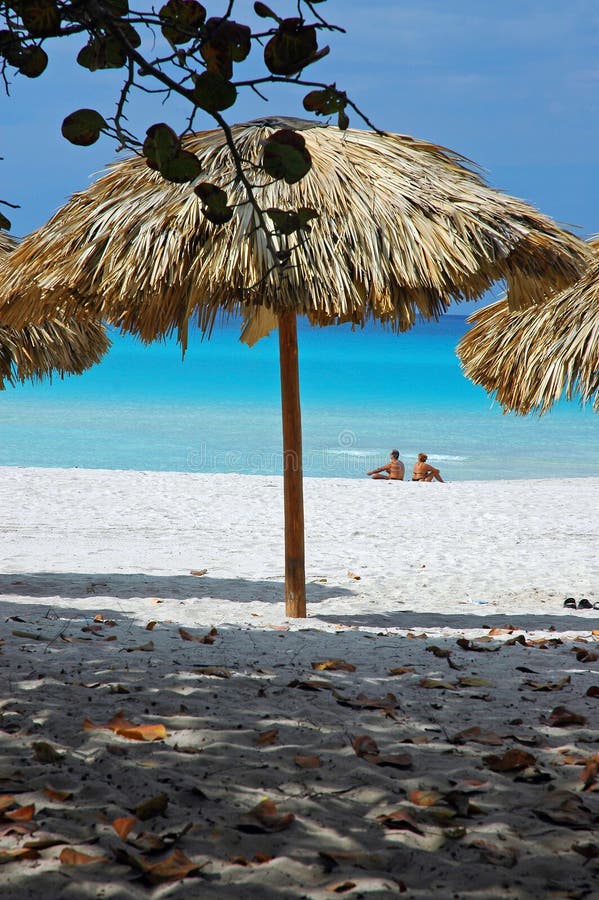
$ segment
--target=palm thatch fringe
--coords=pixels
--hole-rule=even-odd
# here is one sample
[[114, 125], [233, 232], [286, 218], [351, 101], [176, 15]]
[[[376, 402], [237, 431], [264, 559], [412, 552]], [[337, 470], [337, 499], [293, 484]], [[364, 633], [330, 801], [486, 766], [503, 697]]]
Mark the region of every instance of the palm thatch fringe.
[[[92, 320], [78, 320], [72, 317], [67, 323], [55, 318], [40, 325], [28, 325], [18, 329], [0, 326], [0, 389], [29, 379], [38, 380], [52, 375], [79, 374], [100, 360], [110, 347], [110, 342], [102, 325]], [[0, 286], [3, 280], [2, 260], [17, 244], [15, 239], [0, 231]]]
[[526, 414], [533, 411], [543, 414], [564, 394], [569, 400], [577, 396], [582, 403], [592, 402], [594, 410], [599, 412], [599, 259], [589, 267], [587, 272], [575, 285], [548, 301], [546, 305], [514, 313], [510, 312], [506, 301], [502, 300], [476, 313], [468, 321], [474, 324], [461, 341], [457, 349], [466, 376], [495, 395], [504, 410]]
[[1, 317], [16, 326], [60, 311], [64, 315], [85, 314], [113, 323], [150, 341], [176, 330], [184, 347], [189, 323], [195, 320], [203, 330], [210, 330], [218, 311], [242, 313], [250, 324], [253, 311], [263, 307], [277, 314], [290, 308], [319, 325], [347, 322], [363, 324], [372, 316], [401, 331], [411, 327], [417, 315], [436, 319], [452, 301], [476, 299], [497, 279], [506, 279], [510, 306], [517, 308], [537, 302], [579, 278], [589, 254], [585, 244], [525, 203], [490, 188], [466, 160], [447, 149], [408, 137], [334, 128], [300, 120], [269, 119], [232, 127], [239, 153], [249, 165], [260, 163], [265, 139], [282, 127], [301, 128], [314, 164], [308, 175], [295, 185], [271, 180], [257, 167], [253, 179], [262, 209], [311, 207], [319, 213], [308, 238], [294, 251], [293, 264], [282, 280], [275, 272], [253, 210], [235, 176], [231, 155], [220, 129], [190, 136], [184, 146], [197, 155], [202, 165], [201, 179], [225, 188], [235, 212], [229, 224], [217, 228], [205, 219], [191, 185], [169, 184], [137, 157], [116, 164], [87, 190], [76, 195], [42, 228], [25, 239], [13, 255], [12, 272], [3, 288]]

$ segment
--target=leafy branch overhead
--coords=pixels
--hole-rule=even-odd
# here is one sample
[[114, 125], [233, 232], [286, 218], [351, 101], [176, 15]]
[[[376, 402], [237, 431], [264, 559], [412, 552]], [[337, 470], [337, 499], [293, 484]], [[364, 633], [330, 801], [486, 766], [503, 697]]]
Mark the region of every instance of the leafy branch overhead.
[[[197, 0], [169, 0], [159, 8], [144, 12], [130, 9], [128, 0], [0, 0], [0, 70], [7, 93], [15, 74], [33, 79], [44, 74], [58, 39], [69, 39], [77, 64], [91, 72], [112, 69], [122, 70], [123, 77], [113, 113], [87, 108], [75, 110], [62, 122], [62, 135], [74, 145], [89, 146], [105, 135], [146, 158], [148, 167], [172, 183], [193, 183], [204, 214], [215, 226], [229, 222], [235, 208], [228, 203], [226, 184], [218, 185], [203, 182], [199, 160], [185, 148], [186, 135], [205, 126], [200, 117], [222, 129], [249, 204], [253, 207], [258, 227], [264, 230], [275, 268], [285, 265], [275, 238], [309, 230], [308, 221], [318, 215], [313, 209], [263, 210], [255, 191], [268, 178], [295, 184], [309, 172], [312, 162], [301, 133], [289, 127], [278, 131], [267, 142], [259, 165], [242, 160], [223, 112], [234, 107], [243, 88], [263, 96], [264, 85], [281, 83], [309, 88], [303, 100], [304, 109], [318, 116], [335, 117], [340, 130], [349, 126], [348, 108], [352, 108], [369, 125], [368, 120], [337, 85], [304, 80], [304, 71], [329, 54], [329, 46], [321, 44], [321, 34], [344, 30], [328, 22], [317, 10], [326, 0], [280, 0], [293, 11], [293, 17], [255, 1], [249, 23], [235, 20], [235, 0], [231, 0], [214, 16]], [[165, 122], [151, 123], [143, 137], [130, 132], [125, 110], [136, 92], [155, 93], [162, 109], [173, 96], [183, 97], [189, 105], [184, 126], [176, 130]], [[240, 66], [250, 59], [252, 67], [250, 78], [239, 77]], [[2, 227], [9, 227], [9, 220], [2, 216]]]

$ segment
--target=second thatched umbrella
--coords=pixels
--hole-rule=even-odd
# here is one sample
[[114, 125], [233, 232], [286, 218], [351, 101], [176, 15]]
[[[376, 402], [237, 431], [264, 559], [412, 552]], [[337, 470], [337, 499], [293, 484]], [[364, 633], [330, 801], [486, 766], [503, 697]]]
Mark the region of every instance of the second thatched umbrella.
[[[490, 189], [461, 157], [438, 146], [401, 136], [338, 129], [296, 119], [266, 119], [235, 126], [231, 134], [251, 176], [261, 208], [282, 210], [313, 209], [319, 213], [309, 236], [292, 253], [292, 264], [281, 278], [234, 169], [232, 156], [220, 129], [189, 136], [184, 147], [199, 158], [203, 180], [226, 190], [233, 209], [232, 219], [219, 229], [206, 220], [191, 186], [167, 183], [139, 157], [118, 163], [89, 189], [73, 197], [46, 226], [26, 239], [13, 258], [13, 274], [4, 294], [10, 323], [18, 324], [58, 308], [65, 314], [87, 312], [151, 341], [175, 331], [185, 349], [191, 321], [209, 331], [219, 311], [243, 313], [250, 342], [274, 326], [279, 328], [283, 422], [286, 576], [286, 607], [289, 615], [305, 616], [305, 594], [301, 439], [296, 322], [298, 313], [318, 325], [378, 319], [401, 331], [411, 327], [417, 314], [436, 319], [453, 300], [478, 298], [496, 279], [506, 279], [511, 304], [518, 308], [564, 287], [581, 275], [588, 252], [584, 244], [525, 203]], [[267, 143], [276, 131], [300, 131], [312, 160], [310, 172], [295, 184], [267, 179], [261, 167]], [[287, 237], [274, 236], [282, 253], [288, 250]]]
[[507, 301], [502, 300], [474, 314], [469, 320], [474, 325], [459, 343], [458, 350], [466, 376], [495, 395], [505, 410], [526, 414], [532, 412], [545, 413], [564, 395], [569, 399], [578, 396], [582, 403], [592, 402], [595, 411], [599, 412], [599, 242], [595, 240], [589, 244], [594, 250], [596, 257], [580, 280], [542, 306], [515, 312], [510, 311]]
[[[89, 319], [79, 320], [72, 317], [68, 322], [55, 316], [39, 325], [26, 325], [18, 329], [0, 325], [0, 389], [4, 388], [6, 383], [10, 384], [49, 377], [53, 375], [80, 374], [100, 360], [111, 345], [102, 324]], [[17, 245], [17, 241], [5, 232], [0, 232], [0, 285], [3, 278], [2, 261]]]

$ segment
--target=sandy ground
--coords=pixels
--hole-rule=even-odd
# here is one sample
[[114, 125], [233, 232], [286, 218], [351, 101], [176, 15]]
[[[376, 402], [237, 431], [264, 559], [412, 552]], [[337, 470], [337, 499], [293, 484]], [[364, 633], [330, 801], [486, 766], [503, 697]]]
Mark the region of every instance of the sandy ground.
[[305, 482], [309, 618], [291, 621], [284, 618], [281, 481], [273, 477], [0, 468], [3, 518], [0, 575], [0, 898], [15, 898], [315, 898], [599, 898], [599, 609], [564, 609], [565, 596], [599, 603], [599, 478], [436, 484], [309, 479]]

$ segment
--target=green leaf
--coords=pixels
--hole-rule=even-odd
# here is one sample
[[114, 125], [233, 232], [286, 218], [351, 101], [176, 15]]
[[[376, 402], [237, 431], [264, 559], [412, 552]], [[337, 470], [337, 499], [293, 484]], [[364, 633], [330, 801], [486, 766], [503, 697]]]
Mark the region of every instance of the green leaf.
[[209, 71], [219, 73], [226, 79], [231, 79], [233, 70], [232, 62], [241, 62], [249, 55], [251, 48], [251, 31], [248, 27], [226, 19], [211, 18], [206, 23], [206, 39], [202, 41], [200, 51]]
[[129, 12], [129, 5], [128, 0], [104, 0], [104, 5], [110, 14], [117, 17], [125, 17]]
[[193, 101], [202, 109], [209, 112], [221, 111], [233, 106], [237, 98], [237, 90], [233, 84], [217, 72], [206, 71], [194, 78]]
[[100, 69], [121, 68], [127, 63], [127, 54], [125, 48], [118, 39], [112, 36], [93, 38], [79, 53], [77, 57], [77, 63], [93, 72]]
[[128, 43], [133, 48], [138, 48], [141, 44], [141, 37], [134, 27], [127, 22], [120, 23], [116, 23], [119, 30]]
[[325, 89], [310, 91], [304, 98], [303, 105], [306, 110], [324, 116], [340, 112], [344, 109], [347, 103], [347, 95], [343, 92], [337, 90], [333, 84]]
[[277, 31], [266, 45], [264, 52], [264, 61], [270, 72], [277, 75], [290, 76], [298, 73], [317, 58], [317, 39], [315, 26], [305, 26], [300, 18], [289, 18], [281, 21]]
[[172, 45], [183, 44], [188, 42], [197, 36], [205, 21], [206, 15], [206, 9], [197, 0], [169, 0], [159, 11], [159, 17], [162, 23], [162, 32], [164, 36]]
[[48, 57], [45, 51], [39, 46], [24, 47], [18, 66], [19, 71], [27, 77], [32, 78], [39, 77], [44, 71], [48, 64]]
[[206, 218], [215, 224], [224, 224], [232, 218], [233, 214], [233, 209], [227, 203], [228, 198], [226, 192], [221, 189], [217, 186], [208, 182], [202, 182], [193, 189], [202, 202], [202, 211]]
[[102, 130], [108, 127], [104, 118], [96, 110], [84, 108], [76, 111], [65, 118], [62, 124], [61, 130], [64, 137], [73, 144], [83, 146], [89, 146], [97, 141]]
[[184, 150], [180, 150], [177, 155], [161, 166], [159, 170], [162, 176], [167, 180], [176, 183], [186, 183], [194, 180], [201, 174], [201, 165], [197, 157], [193, 153]]
[[23, 0], [18, 5], [18, 11], [25, 27], [31, 36], [36, 37], [46, 37], [54, 35], [60, 30], [61, 18], [59, 10], [54, 0]]
[[275, 208], [271, 208], [266, 210], [274, 225], [277, 232], [282, 235], [289, 235], [300, 230], [310, 231], [309, 221], [314, 218], [318, 218], [318, 213], [314, 209], [302, 207], [302, 209], [286, 211]]
[[262, 165], [265, 171], [275, 179], [282, 179], [289, 184], [293, 184], [305, 176], [310, 169], [312, 164], [310, 153], [305, 145], [305, 140], [301, 134], [290, 129], [282, 129], [272, 134], [265, 144]]
[[280, 23], [281, 21], [280, 17], [275, 13], [265, 4], [261, 2], [254, 2], [254, 11], [256, 15], [262, 18], [271, 18]]
[[146, 137], [142, 149], [142, 154], [147, 160], [151, 168], [161, 170], [179, 153], [180, 143], [179, 137], [172, 128], [164, 123], [157, 123], [147, 128]]

